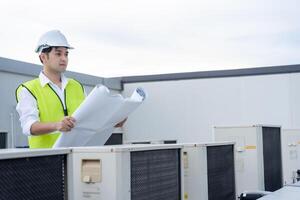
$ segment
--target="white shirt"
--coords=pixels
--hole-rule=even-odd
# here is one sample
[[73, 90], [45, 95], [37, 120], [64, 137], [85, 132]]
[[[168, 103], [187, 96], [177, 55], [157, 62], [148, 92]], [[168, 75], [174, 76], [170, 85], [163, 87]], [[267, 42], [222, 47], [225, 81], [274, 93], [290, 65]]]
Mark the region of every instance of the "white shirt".
[[[31, 134], [30, 130], [33, 123], [40, 121], [39, 116], [39, 111], [37, 107], [37, 103], [35, 98], [32, 95], [26, 88], [22, 88], [19, 94], [18, 102], [16, 108], [17, 112], [19, 113], [22, 130], [24, 135], [30, 136]], [[63, 104], [65, 110], [64, 94], [64, 90], [66, 86], [68, 83], [68, 78], [66, 78], [62, 73], [61, 78], [62, 87], [61, 88], [54, 84], [42, 71], [39, 75], [39, 79], [42, 87], [46, 87], [44, 86], [49, 83], [53, 90], [57, 93]]]

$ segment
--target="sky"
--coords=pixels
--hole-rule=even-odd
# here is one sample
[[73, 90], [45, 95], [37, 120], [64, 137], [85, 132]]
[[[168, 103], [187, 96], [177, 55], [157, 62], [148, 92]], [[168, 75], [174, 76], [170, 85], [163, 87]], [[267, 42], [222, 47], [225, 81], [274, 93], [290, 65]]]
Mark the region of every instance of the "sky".
[[299, 21], [300, 17], [299, 7], [300, 1], [296, 0], [175, 0], [90, 0], [83, 1], [39, 0], [0, 0], [0, 57], [4, 57], [36, 64], [40, 64], [38, 56], [34, 51], [39, 37], [46, 31], [57, 29], [64, 33], [70, 44], [76, 49], [70, 50], [68, 70], [88, 74], [104, 77], [109, 77], [141, 75], [231, 69], [296, 64], [300, 64], [300, 25]]

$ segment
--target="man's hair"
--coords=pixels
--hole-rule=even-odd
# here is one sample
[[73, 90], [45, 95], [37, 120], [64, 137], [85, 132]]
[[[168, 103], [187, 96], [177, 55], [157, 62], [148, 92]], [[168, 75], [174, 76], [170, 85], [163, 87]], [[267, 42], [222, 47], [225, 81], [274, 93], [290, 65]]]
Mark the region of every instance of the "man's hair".
[[[52, 51], [53, 47], [49, 47], [44, 49], [40, 52], [43, 53], [47, 54], [48, 57], [48, 54]], [[41, 58], [40, 59], [40, 55], [39, 58], [42, 64], [43, 64], [43, 62]]]

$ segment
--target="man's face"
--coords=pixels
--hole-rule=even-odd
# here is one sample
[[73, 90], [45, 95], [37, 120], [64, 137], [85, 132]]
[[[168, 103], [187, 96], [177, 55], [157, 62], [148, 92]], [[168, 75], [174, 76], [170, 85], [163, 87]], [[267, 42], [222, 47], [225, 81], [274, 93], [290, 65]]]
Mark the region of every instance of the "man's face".
[[53, 47], [51, 51], [47, 54], [43, 53], [41, 53], [45, 55], [41, 55], [43, 62], [44, 66], [48, 67], [51, 70], [55, 72], [65, 72], [68, 64], [68, 49], [64, 47]]

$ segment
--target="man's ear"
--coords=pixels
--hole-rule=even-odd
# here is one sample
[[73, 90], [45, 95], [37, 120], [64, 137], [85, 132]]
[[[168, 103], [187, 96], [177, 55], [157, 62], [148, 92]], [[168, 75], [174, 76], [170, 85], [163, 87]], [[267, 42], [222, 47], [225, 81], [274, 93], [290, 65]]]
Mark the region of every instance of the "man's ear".
[[41, 62], [44, 63], [45, 62], [46, 58], [47, 57], [45, 53], [41, 53], [39, 56]]

